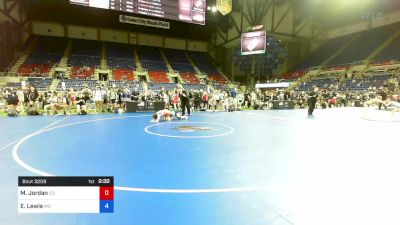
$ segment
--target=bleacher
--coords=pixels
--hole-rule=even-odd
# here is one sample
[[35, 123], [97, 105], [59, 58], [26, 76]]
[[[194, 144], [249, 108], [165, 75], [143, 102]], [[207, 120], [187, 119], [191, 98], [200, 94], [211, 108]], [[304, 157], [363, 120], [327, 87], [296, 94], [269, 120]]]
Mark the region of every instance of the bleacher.
[[192, 52], [191, 54], [190, 52], [190, 56], [196, 64], [199, 69], [204, 73], [209, 74], [217, 74], [218, 72], [215, 66], [214, 66], [210, 63], [208, 55], [206, 53], [202, 53], [196, 52], [197, 53]]
[[299, 71], [299, 73], [311, 67], [319, 66], [320, 65], [333, 54], [342, 46], [351, 41], [357, 34], [350, 34], [352, 35], [348, 35], [328, 40], [319, 47], [308, 57], [302, 62], [291, 69], [291, 71]]
[[394, 24], [374, 29], [361, 32], [360, 37], [353, 43], [341, 53], [330, 62], [327, 64], [330, 66], [347, 64], [358, 61], [365, 60], [371, 53], [377, 49], [392, 35], [399, 30], [399, 24]]
[[91, 67], [81, 67], [73, 66], [71, 69], [71, 76], [69, 76], [73, 79], [78, 79], [76, 78], [83, 79], [91, 79], [93, 77], [95, 70], [95, 68]]
[[392, 42], [392, 43], [379, 54], [375, 59], [376, 62], [387, 62], [393, 60], [395, 60], [400, 61], [400, 37], [396, 39]]
[[71, 55], [68, 60], [67, 65], [72, 67], [71, 74], [71, 78], [84, 78], [88, 79], [93, 77], [95, 68], [100, 66], [101, 62], [101, 43], [94, 41], [78, 40], [80, 41], [74, 40], [72, 48]]
[[165, 54], [169, 61], [173, 69], [181, 74], [182, 73], [193, 73], [193, 75], [196, 71], [195, 70], [188, 59], [187, 58], [184, 51], [180, 50], [175, 50], [168, 49], [164, 50]]
[[[399, 28], [399, 23], [394, 24], [385, 26], [365, 31], [328, 40], [324, 43], [304, 61], [290, 70], [292, 71], [283, 75], [283, 79], [295, 79], [305, 75], [309, 68], [319, 66], [345, 45], [349, 46], [337, 55], [322, 69], [329, 72], [334, 71], [342, 71], [345, 69], [350, 67], [356, 63], [366, 59], [375, 51], [381, 47]], [[386, 65], [390, 64], [392, 60], [400, 60], [400, 38], [396, 38], [389, 46], [385, 46], [382, 50], [373, 60], [372, 64], [379, 65]], [[365, 89], [366, 84], [356, 87], [348, 83], [351, 89]], [[310, 87], [300, 87], [306, 89]], [[346, 86], [343, 88], [349, 88]]]
[[29, 77], [26, 81], [26, 83], [31, 84], [34, 86], [35, 86], [38, 91], [45, 91], [52, 83], [52, 78], [33, 77], [32, 77]]
[[[67, 65], [70, 69], [70, 78], [79, 80], [74, 83], [68, 81], [68, 85], [79, 88], [81, 87], [81, 80], [89, 80], [93, 79], [95, 73], [95, 69], [101, 67], [102, 51], [102, 42], [96, 41], [83, 40], [73, 39], [70, 54], [68, 58]], [[65, 51], [69, 39], [50, 37], [41, 37], [36, 49], [26, 61], [28, 63], [20, 68], [18, 72], [34, 77], [38, 77], [48, 74], [54, 64], [60, 61]], [[119, 81], [131, 81], [135, 80], [135, 75], [134, 71], [136, 67], [135, 59], [132, 45], [110, 43], [106, 43], [106, 49], [107, 67], [112, 70], [112, 79]], [[143, 46], [137, 46], [137, 52], [143, 68], [148, 71], [149, 78], [151, 83], [162, 83], [163, 85], [171, 82], [167, 74], [167, 68], [159, 48]], [[183, 83], [188, 84], [200, 84], [200, 81], [196, 75], [196, 71], [187, 57], [185, 51], [179, 50], [164, 49], [165, 54], [174, 70], [180, 73]], [[190, 53], [201, 70], [207, 74], [212, 81], [222, 83], [227, 83], [227, 81], [210, 62], [207, 53], [197, 53]]]
[[210, 61], [209, 56], [205, 53], [197, 53], [194, 52], [190, 53], [190, 56], [196, 64], [199, 69], [204, 73], [208, 75], [209, 78], [213, 81], [223, 83], [227, 83], [227, 81], [224, 76], [220, 74], [216, 67], [211, 64]]
[[133, 81], [135, 79], [134, 72], [132, 70], [120, 69], [114, 69], [113, 72], [113, 79], [116, 80], [122, 80]]
[[201, 90], [205, 91], [207, 90], [207, 86], [203, 84], [182, 84], [183, 88], [186, 90]]
[[181, 78], [183, 79], [185, 83], [194, 84], [199, 84], [200, 82], [200, 81], [194, 73], [187, 72], [185, 73], [180, 73]]
[[386, 81], [391, 78], [391, 75], [380, 75], [378, 76], [366, 77], [362, 79], [350, 79], [343, 82], [339, 82], [333, 78], [329, 78], [315, 79], [308, 82], [303, 83], [296, 89], [299, 91], [307, 91], [311, 90], [313, 86], [317, 86], [318, 88], [325, 89], [329, 89], [333, 86], [338, 91], [367, 91], [371, 87], [376, 87], [377, 89], [382, 88], [385, 82]]
[[390, 79], [392, 75], [381, 75], [379, 76], [375, 76], [367, 78], [355, 80], [349, 80], [344, 83], [340, 85], [339, 89], [343, 91], [347, 90], [358, 91], [365, 91], [369, 89], [371, 87], [376, 87], [377, 89], [382, 88], [386, 80]]
[[221, 90], [228, 92], [229, 92], [233, 89], [231, 88], [226, 84], [224, 83], [220, 83], [218, 82], [213, 84], [214, 89]]
[[153, 71], [149, 71], [148, 73], [151, 80], [151, 82], [162, 83], [169, 83], [170, 81], [166, 73], [166, 72]]
[[208, 74], [208, 76], [212, 81], [224, 84], [227, 84], [228, 83], [224, 76], [219, 73], [215, 73], [211, 74], [212, 73]]
[[178, 88], [177, 84], [173, 83], [149, 83], [149, 89], [154, 91], [161, 90], [159, 89], [164, 88], [165, 90], [169, 90], [170, 91]]
[[23, 64], [18, 70], [18, 74], [22, 76], [47, 76], [51, 69], [52, 65], [50, 64]]
[[21, 88], [22, 86], [20, 82], [7, 82], [6, 85], [6, 87], [17, 88]]
[[334, 79], [330, 78], [324, 78], [322, 79], [315, 79], [308, 82], [305, 82], [300, 85], [297, 89], [299, 91], [308, 91], [310, 90], [315, 86], [322, 89], [327, 89], [332, 85], [338, 82]]
[[140, 82], [134, 81], [129, 81], [115, 80], [111, 80], [108, 82], [108, 86], [111, 88], [122, 89], [128, 88], [130, 90], [135, 90], [135, 89], [142, 92], [143, 88]]
[[79, 91], [86, 87], [93, 89], [100, 84], [99, 83], [97, 80], [89, 80], [75, 79], [71, 79], [69, 80], [64, 80], [60, 82], [57, 88], [58, 92], [59, 91], [63, 90], [62, 85], [63, 81], [65, 84], [65, 90], [72, 88], [76, 91]]
[[135, 61], [133, 53], [133, 49], [131, 45], [123, 44], [121, 44], [107, 43], [106, 47], [107, 57], [107, 66], [110, 68], [114, 69], [118, 69], [135, 70], [136, 66], [135, 65]]
[[162, 57], [159, 49], [154, 47], [149, 47], [141, 46], [137, 48], [138, 54], [143, 68], [149, 71], [161, 72], [162, 71], [167, 71], [167, 68]]
[[67, 40], [63, 38], [51, 37], [39, 37], [37, 44], [34, 50], [28, 57], [24, 63], [18, 70], [18, 73], [23, 76], [29, 76], [33, 75], [38, 76], [46, 76], [50, 72], [51, 68], [54, 64], [58, 63], [62, 57], [64, 51], [67, 43]]

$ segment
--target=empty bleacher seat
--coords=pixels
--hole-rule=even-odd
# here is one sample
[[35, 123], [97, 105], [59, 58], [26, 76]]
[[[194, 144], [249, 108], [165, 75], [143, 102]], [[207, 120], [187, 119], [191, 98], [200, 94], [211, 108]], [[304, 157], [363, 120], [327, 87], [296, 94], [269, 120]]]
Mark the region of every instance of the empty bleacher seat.
[[164, 88], [166, 90], [172, 91], [173, 90], [178, 88], [177, 84], [173, 83], [149, 83], [149, 89], [154, 91], [161, 90], [159, 89]]
[[400, 59], [400, 37], [397, 38], [379, 54], [375, 59], [375, 61], [379, 62], [382, 64], [386, 64], [390, 63], [390, 60], [395, 60], [399, 61]]
[[129, 69], [133, 70], [136, 68], [135, 61], [133, 53], [133, 49], [131, 45], [123, 44], [107, 43], [107, 48], [106, 46], [107, 52], [107, 66], [112, 69]]
[[377, 49], [390, 37], [396, 32], [400, 29], [398, 24], [391, 25], [385, 26], [371, 30], [368, 30], [360, 33], [360, 35], [357, 40], [331, 61], [328, 65], [340, 65], [347, 64], [358, 61], [364, 60], [373, 52]]
[[222, 74], [220, 74], [216, 67], [210, 61], [210, 57], [205, 53], [195, 53], [193, 52], [189, 54], [192, 59], [193, 59], [197, 66], [202, 72], [207, 74], [211, 80], [215, 82], [226, 83], [228, 82]]
[[149, 71], [148, 73], [150, 78], [152, 82], [161, 83], [166, 83], [170, 82], [170, 81], [166, 73], [166, 72], [153, 71]]
[[26, 76], [31, 76], [32, 74], [35, 76], [46, 76], [50, 71], [52, 66], [60, 61], [64, 52], [67, 43], [67, 39], [55, 37], [39, 37], [38, 42], [33, 52], [27, 58], [23, 65], [21, 65], [17, 72], [21, 75]]
[[208, 74], [209, 77], [212, 81], [224, 84], [228, 83], [224, 76], [218, 73], [214, 73], [212, 74]]
[[137, 48], [137, 49], [141, 63], [143, 68], [149, 71], [156, 71], [158, 72], [163, 71], [167, 71], [167, 68], [162, 57], [159, 49], [157, 48], [151, 47], [141, 46]]
[[207, 86], [203, 84], [184, 84], [182, 85], [185, 90], [201, 90], [205, 91], [207, 90]]
[[181, 78], [183, 79], [185, 83], [195, 84], [199, 84], [200, 82], [200, 81], [194, 73], [180, 73]]
[[33, 77], [31, 77], [26, 80], [26, 83], [31, 84], [36, 87], [37, 90], [40, 91], [45, 91], [51, 84], [53, 79], [51, 78]]
[[101, 63], [101, 52], [102, 47], [100, 42], [93, 41], [79, 40], [75, 40], [72, 46], [71, 55], [68, 60], [67, 65], [73, 67], [99, 67]]
[[195, 73], [195, 70], [186, 56], [184, 51], [180, 50], [177, 50], [165, 49], [164, 52], [167, 58], [171, 65], [174, 70], [179, 72], [180, 73], [187, 73], [185, 72], [191, 73]]
[[71, 78], [74, 79], [78, 78], [83, 79], [89, 79], [93, 77], [95, 70], [94, 68], [88, 67], [81, 67], [73, 66], [71, 69]]
[[130, 81], [134, 80], [134, 72], [131, 70], [120, 69], [117, 69], [113, 70], [113, 78], [116, 80], [128, 80]]
[[67, 90], [71, 88], [72, 88], [75, 90], [79, 91], [86, 87], [93, 89], [100, 84], [98, 82], [97, 80], [90, 80], [74, 79], [70, 79], [68, 80], [64, 80], [58, 84], [57, 90], [63, 90], [62, 85], [63, 81], [65, 83], [65, 87]]
[[18, 72], [19, 75], [26, 76], [47, 76], [51, 69], [51, 65], [43, 64], [23, 64], [23, 65], [19, 67]]
[[108, 85], [110, 88], [123, 89], [128, 88], [126, 89], [133, 90], [141, 91], [143, 90], [143, 86], [137, 81], [130, 81], [114, 80], [110, 80], [108, 84]]

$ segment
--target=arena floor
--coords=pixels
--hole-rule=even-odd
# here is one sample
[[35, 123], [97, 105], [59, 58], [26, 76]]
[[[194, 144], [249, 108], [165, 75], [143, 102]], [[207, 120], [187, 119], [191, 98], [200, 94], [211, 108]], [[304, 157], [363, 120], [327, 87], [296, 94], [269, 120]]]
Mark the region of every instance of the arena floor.
[[[316, 110], [315, 117], [307, 118], [305, 110], [280, 111], [248, 111], [229, 113], [196, 113], [187, 121], [149, 123], [150, 114], [139, 114], [0, 118], [0, 180], [0, 224], [9, 225], [41, 224], [48, 225], [128, 225], [274, 225], [301, 224], [314, 225], [399, 224], [400, 180], [400, 149], [399, 140], [400, 116], [371, 109], [344, 108], [338, 109]], [[82, 176], [115, 176], [115, 214], [17, 214], [17, 176], [44, 175]]]

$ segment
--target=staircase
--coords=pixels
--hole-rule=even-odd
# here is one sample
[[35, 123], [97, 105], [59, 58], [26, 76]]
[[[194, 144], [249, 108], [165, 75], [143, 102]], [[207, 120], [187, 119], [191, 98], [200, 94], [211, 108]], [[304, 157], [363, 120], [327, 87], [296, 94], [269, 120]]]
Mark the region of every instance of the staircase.
[[99, 69], [95, 69], [93, 76], [93, 79], [98, 80], [99, 80]]
[[28, 57], [30, 55], [26, 54], [24, 54], [20, 56], [16, 62], [12, 67], [9, 72], [12, 74], [17, 74], [19, 67], [24, 64], [24, 63]]
[[103, 70], [107, 69], [107, 65], [106, 50], [106, 45], [104, 41], [102, 44], [102, 52], [101, 65], [101, 69]]
[[195, 70], [197, 74], [201, 74], [202, 75], [203, 74], [200, 70], [196, 65], [193, 60], [189, 57], [189, 56], [185, 51], [185, 56], [186, 56], [188, 60], [191, 64]]
[[63, 76], [67, 79], [70, 79], [71, 77], [71, 69], [70, 68], [66, 70], [68, 71], [65, 72], [65, 76]]
[[72, 48], [72, 40], [69, 40], [69, 41], [66, 48], [64, 52], [64, 54], [60, 61], [58, 66], [62, 68], [65, 67], [67, 67], [68, 58], [69, 58]]
[[55, 73], [55, 68], [56, 70], [55, 66], [52, 66], [52, 67], [49, 72], [49, 77], [54, 77]]
[[172, 67], [167, 58], [165, 54], [160, 47], [160, 53], [168, 70], [169, 73], [174, 74], [175, 72]]
[[61, 81], [62, 80], [54, 79], [53, 78], [51, 85], [49, 86], [49, 90], [52, 91], [56, 91], [58, 86]]
[[29, 55], [31, 54], [37, 43], [38, 39], [38, 37], [35, 37], [33, 41], [32, 41], [30, 45], [24, 54], [20, 55], [18, 59], [15, 63], [11, 68], [9, 72], [12, 74], [17, 74], [19, 67], [24, 64]]
[[143, 72], [143, 68], [140, 61], [139, 55], [137, 53], [136, 49], [133, 49], [133, 51], [135, 59], [136, 70], [140, 72]]
[[223, 76], [228, 83], [230, 82], [229, 78], [224, 74], [220, 68], [217, 68], [218, 73]]

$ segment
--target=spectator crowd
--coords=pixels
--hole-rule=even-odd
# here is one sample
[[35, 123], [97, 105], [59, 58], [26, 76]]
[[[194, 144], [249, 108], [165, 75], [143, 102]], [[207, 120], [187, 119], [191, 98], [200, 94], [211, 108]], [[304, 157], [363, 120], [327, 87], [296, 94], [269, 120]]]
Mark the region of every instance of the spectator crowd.
[[[181, 101], [182, 93], [185, 93], [189, 99], [191, 111], [234, 111], [246, 109], [267, 110], [273, 108], [273, 101], [293, 101], [295, 108], [303, 108], [307, 107], [307, 103], [308, 95], [307, 91], [293, 90], [289, 92], [282, 89], [266, 90], [255, 90], [241, 91], [223, 86], [207, 85], [204, 89], [194, 90], [184, 90], [177, 88], [170, 90], [166, 90], [163, 87], [158, 90], [149, 90], [145, 84], [141, 90], [135, 87], [117, 88], [100, 85], [93, 88], [86, 86], [79, 91], [72, 89], [61, 91], [49, 91], [39, 92], [33, 84], [29, 84], [23, 88], [7, 87], [0, 89], [0, 105], [3, 105], [5, 112], [11, 115], [18, 115], [22, 113], [29, 115], [53, 115], [62, 114], [67, 115], [72, 114], [103, 113], [107, 112], [114, 113], [121, 113], [125, 112], [125, 102], [130, 101], [144, 102], [148, 101], [159, 102], [161, 101], [165, 103], [167, 109], [180, 110], [182, 109]], [[361, 107], [367, 102], [380, 96], [384, 98], [389, 98], [394, 101], [399, 101], [398, 96], [398, 80], [388, 79], [381, 89], [372, 85], [368, 90], [343, 90], [334, 84], [318, 89], [317, 108], [340, 107], [345, 107], [352, 106]]]

